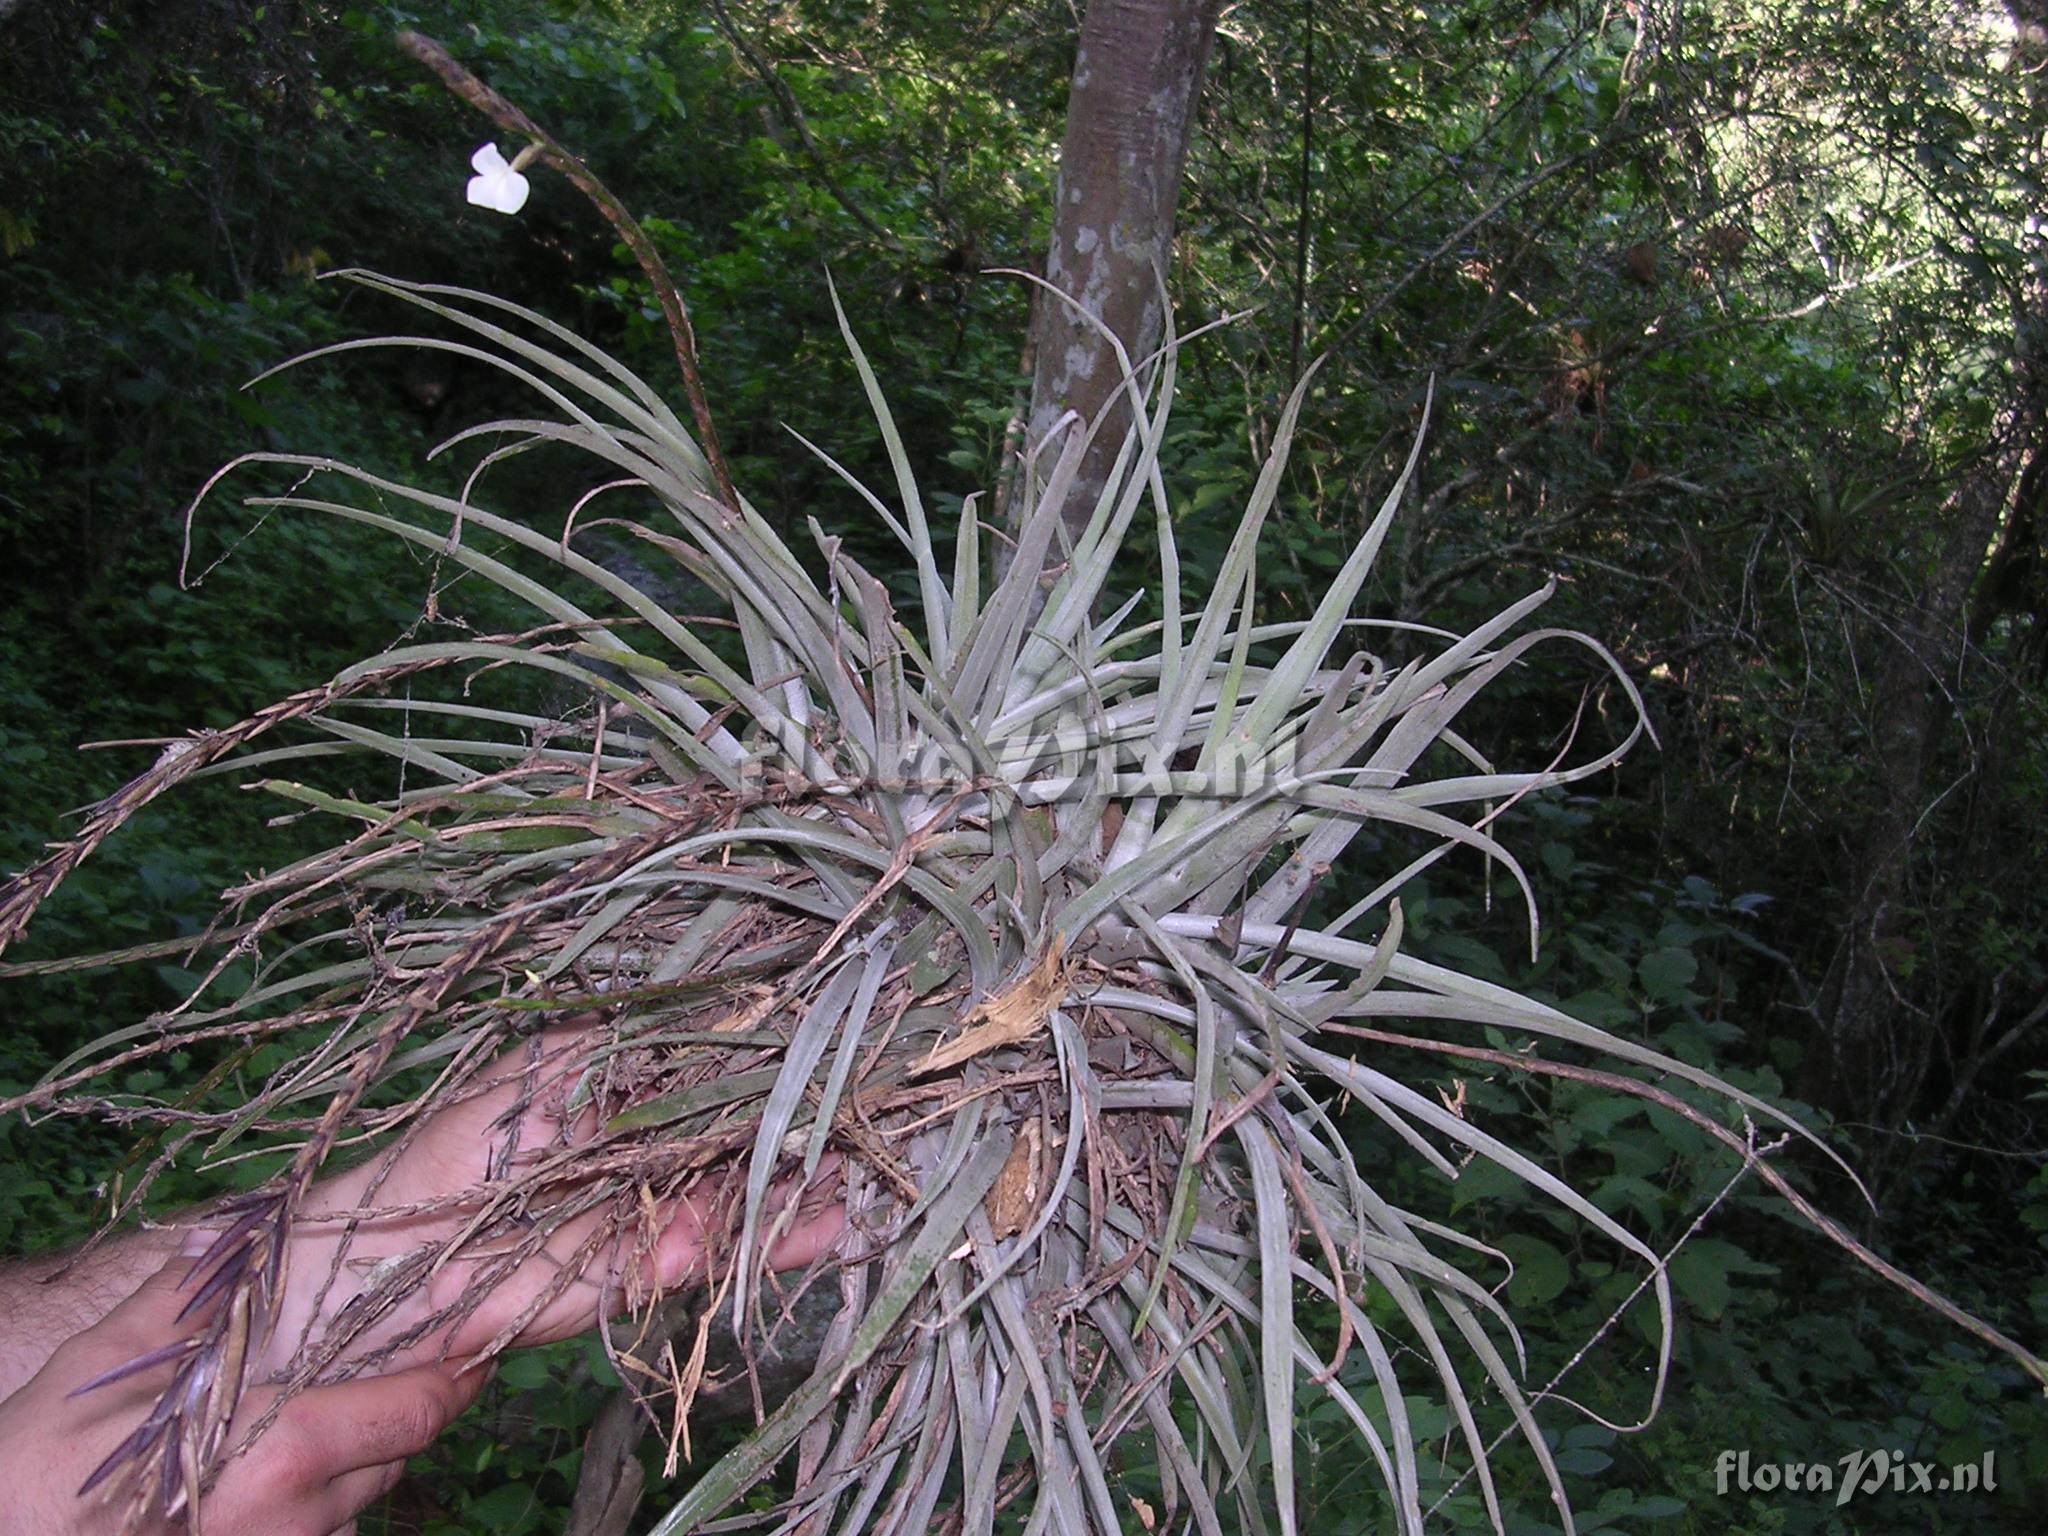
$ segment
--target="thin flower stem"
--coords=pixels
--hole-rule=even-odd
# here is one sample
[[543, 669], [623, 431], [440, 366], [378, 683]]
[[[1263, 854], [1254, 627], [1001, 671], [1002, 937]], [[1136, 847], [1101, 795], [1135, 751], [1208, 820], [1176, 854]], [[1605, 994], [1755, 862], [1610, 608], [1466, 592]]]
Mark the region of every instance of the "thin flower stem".
[[702, 385], [694, 329], [678, 289], [658, 251], [622, 202], [578, 159], [508, 99], [457, 61], [442, 44], [416, 31], [403, 30], [395, 37], [397, 48], [432, 71], [452, 93], [489, 118], [508, 134], [522, 136], [539, 146], [539, 158], [570, 181], [598, 209], [626, 244], [652, 285], [671, 335], [688, 402], [719, 500], [736, 515], [741, 508]]

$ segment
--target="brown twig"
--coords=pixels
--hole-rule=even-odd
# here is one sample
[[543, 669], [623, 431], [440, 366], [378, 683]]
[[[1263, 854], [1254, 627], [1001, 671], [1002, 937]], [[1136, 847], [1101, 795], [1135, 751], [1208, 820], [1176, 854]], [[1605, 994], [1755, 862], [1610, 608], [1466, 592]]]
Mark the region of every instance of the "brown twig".
[[539, 147], [539, 159], [564, 176], [598, 209], [630, 250], [653, 287], [672, 339], [688, 402], [719, 499], [736, 514], [739, 502], [703, 389], [693, 327], [681, 295], [656, 248], [622, 202], [580, 161], [515, 105], [461, 64], [438, 42], [416, 31], [404, 30], [395, 38], [397, 48], [431, 70], [452, 93], [496, 123], [505, 133], [522, 136]]
[[297, 693], [226, 729], [200, 731], [170, 741], [150, 768], [94, 806], [78, 834], [52, 847], [50, 855], [0, 886], [0, 953], [21, 934], [41, 905], [76, 867], [90, 857], [111, 834], [167, 790], [281, 724], [313, 714], [355, 694], [446, 664], [453, 658], [429, 658], [366, 671], [346, 683], [335, 681]]
[[[225, 729], [197, 731], [168, 741], [153, 766], [92, 807], [82, 827], [73, 837], [51, 846], [49, 856], [0, 885], [0, 955], [20, 936], [44, 901], [119, 828], [166, 791], [278, 726], [312, 715], [355, 695], [442, 667], [475, 659], [464, 654], [420, 658], [365, 670], [345, 681], [339, 679], [296, 693]], [[550, 624], [519, 633], [483, 637], [483, 643], [521, 645], [569, 626]]]
[[1620, 1074], [1547, 1060], [1537, 1056], [1455, 1044], [1352, 1025], [1324, 1024], [1324, 1030], [1366, 1040], [1489, 1063], [1509, 1070], [1561, 1078], [1653, 1102], [1692, 1123], [1751, 1163], [1764, 1181], [1833, 1244], [1920, 1303], [2014, 1360], [2043, 1387], [2048, 1389], [2048, 1364], [2024, 1347], [1877, 1255], [1793, 1188], [1788, 1180], [1733, 1132], [1676, 1095], [1647, 1082]]

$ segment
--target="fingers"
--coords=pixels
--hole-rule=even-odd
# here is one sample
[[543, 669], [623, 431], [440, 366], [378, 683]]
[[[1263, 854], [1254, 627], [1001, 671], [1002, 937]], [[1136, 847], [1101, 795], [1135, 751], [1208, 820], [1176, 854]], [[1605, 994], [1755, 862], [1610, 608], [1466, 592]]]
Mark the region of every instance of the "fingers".
[[[467, 1355], [483, 1350], [516, 1322], [520, 1330], [510, 1347], [525, 1348], [559, 1341], [590, 1330], [650, 1291], [667, 1292], [705, 1279], [724, 1253], [737, 1181], [709, 1183], [660, 1205], [652, 1238], [631, 1228], [587, 1258], [587, 1242], [605, 1218], [595, 1211], [564, 1224], [552, 1234], [544, 1249], [497, 1281], [444, 1342], [451, 1353]], [[830, 1249], [844, 1228], [844, 1215], [832, 1169], [817, 1187], [806, 1190], [787, 1182], [771, 1190], [761, 1218], [771, 1268], [788, 1269], [806, 1266]], [[438, 1309], [474, 1288], [481, 1259], [458, 1259], [439, 1268], [428, 1288], [429, 1305]], [[529, 1316], [529, 1305], [562, 1280], [564, 1268], [581, 1266], [572, 1280]]]
[[294, 1437], [316, 1447], [321, 1466], [328, 1478], [399, 1462], [427, 1448], [443, 1429], [476, 1399], [489, 1373], [480, 1369], [456, 1374], [458, 1365], [422, 1365], [382, 1376], [369, 1376], [304, 1391], [287, 1405], [272, 1433]]
[[832, 1154], [820, 1168], [820, 1182], [788, 1191], [796, 1203], [789, 1222], [768, 1252], [771, 1268], [785, 1270], [806, 1267], [828, 1252], [845, 1229], [844, 1187], [840, 1179], [837, 1154]]
[[[518, 1043], [478, 1070], [460, 1097], [437, 1110], [391, 1163], [373, 1190], [360, 1169], [318, 1189], [309, 1205], [339, 1212], [366, 1200], [415, 1212], [389, 1221], [363, 1220], [349, 1236], [352, 1267], [327, 1289], [333, 1267], [318, 1244], [338, 1241], [318, 1234], [306, 1239], [310, 1262], [293, 1264], [282, 1314], [283, 1355], [345, 1304], [362, 1264], [445, 1240], [461, 1230], [464, 1210], [475, 1212], [474, 1190], [514, 1176], [523, 1159], [590, 1135], [597, 1126], [592, 1104], [569, 1105], [596, 1038], [586, 1022], [571, 1021]], [[516, 1330], [515, 1348], [553, 1342], [587, 1331], [649, 1290], [673, 1289], [706, 1278], [720, 1259], [740, 1181], [736, 1170], [731, 1178], [709, 1177], [690, 1193], [662, 1202], [649, 1232], [629, 1229], [614, 1242], [597, 1243], [592, 1234], [618, 1218], [615, 1211], [588, 1211], [548, 1231], [542, 1251], [525, 1253], [518, 1233], [498, 1237], [437, 1264], [422, 1294], [405, 1299], [354, 1346], [366, 1351], [472, 1292], [480, 1273], [489, 1273], [488, 1295], [431, 1338], [416, 1331], [408, 1352], [414, 1360], [438, 1351], [473, 1355]], [[779, 1269], [806, 1266], [827, 1250], [840, 1234], [844, 1218], [829, 1194], [802, 1191], [789, 1181], [772, 1191], [761, 1221], [768, 1262]], [[838, 1189], [837, 1169], [818, 1169], [822, 1190]], [[418, 1210], [442, 1201], [447, 1214]]]
[[[737, 1170], [726, 1183], [703, 1186], [661, 1204], [655, 1219], [661, 1224], [650, 1245], [642, 1246], [645, 1237], [624, 1236], [617, 1247], [597, 1260], [583, 1276], [585, 1282], [599, 1287], [609, 1308], [624, 1306], [624, 1275], [635, 1274], [642, 1289], [669, 1290], [707, 1278], [726, 1238], [740, 1179]], [[761, 1213], [761, 1231], [771, 1237], [768, 1254], [769, 1267], [782, 1270], [805, 1267], [827, 1251], [844, 1228], [844, 1208], [836, 1193], [835, 1169], [828, 1168], [818, 1185], [804, 1187], [789, 1179], [770, 1188]], [[546, 1335], [532, 1330], [520, 1338], [519, 1347], [554, 1341], [592, 1327], [598, 1319], [584, 1316], [572, 1326]], [[590, 1229], [574, 1229], [579, 1239]]]
[[[205, 1529], [216, 1536], [314, 1536], [350, 1529], [357, 1513], [396, 1483], [409, 1457], [425, 1449], [478, 1395], [490, 1373], [455, 1360], [308, 1389], [284, 1404], [275, 1422], [244, 1453], [229, 1460], [203, 1506]], [[101, 1528], [103, 1507], [76, 1495], [82, 1481], [143, 1417], [165, 1386], [175, 1347], [198, 1323], [178, 1316], [194, 1294], [191, 1257], [167, 1262], [100, 1322], [59, 1347], [41, 1373], [0, 1413], [0, 1508], [36, 1515], [8, 1528], [60, 1532]], [[258, 1387], [245, 1396], [228, 1444], [276, 1400], [276, 1388]]]
[[[561, 1024], [515, 1043], [478, 1068], [416, 1127], [401, 1151], [376, 1157], [321, 1181], [306, 1204], [307, 1216], [353, 1211], [366, 1201], [382, 1207], [404, 1207], [457, 1199], [502, 1173], [505, 1160], [564, 1139], [582, 1139], [596, 1125], [588, 1105], [571, 1115], [567, 1103], [587, 1061], [594, 1037], [587, 1021]], [[433, 1228], [451, 1224], [406, 1218], [397, 1223], [410, 1242], [432, 1235]]]
[[529, 1100], [526, 1115], [539, 1121], [535, 1129], [569, 1128], [587, 1134], [595, 1125], [595, 1117], [587, 1107], [571, 1120], [567, 1112], [567, 1102], [590, 1060], [597, 1038], [592, 1027], [595, 1016], [584, 1016], [582, 1021], [554, 1025], [506, 1049], [478, 1075], [473, 1091], [481, 1108], [476, 1119], [486, 1111], [498, 1117], [520, 1100]]
[[[844, 1205], [830, 1194], [830, 1185], [806, 1188], [788, 1182], [770, 1190], [761, 1217], [763, 1233], [775, 1234], [768, 1251], [769, 1267], [780, 1270], [804, 1268], [829, 1250], [844, 1228]], [[653, 1278], [663, 1290], [705, 1277], [714, 1255], [709, 1251], [715, 1238], [706, 1219], [703, 1197], [685, 1197], [675, 1204], [655, 1244], [652, 1257]]]
[[488, 1377], [488, 1370], [461, 1371], [459, 1361], [306, 1389], [287, 1404], [272, 1427], [243, 1456], [231, 1462], [205, 1506], [208, 1528], [232, 1531], [285, 1530], [315, 1532], [351, 1530], [356, 1515], [398, 1483], [408, 1458], [424, 1450], [477, 1396]]

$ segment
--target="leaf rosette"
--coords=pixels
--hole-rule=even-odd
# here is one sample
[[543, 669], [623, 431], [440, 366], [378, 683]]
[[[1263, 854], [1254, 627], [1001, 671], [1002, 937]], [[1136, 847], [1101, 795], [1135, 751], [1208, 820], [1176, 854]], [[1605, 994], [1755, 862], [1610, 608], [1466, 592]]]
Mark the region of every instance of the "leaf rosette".
[[[376, 1321], [457, 1252], [523, 1254], [572, 1217], [630, 1243], [685, 1199], [717, 1216], [706, 1295], [744, 1341], [773, 1341], [795, 1291], [824, 1286], [838, 1303], [816, 1371], [680, 1497], [659, 1532], [701, 1529], [794, 1455], [780, 1516], [809, 1530], [1118, 1530], [1137, 1508], [1121, 1481], [1136, 1459], [1174, 1522], [1292, 1532], [1296, 1394], [1326, 1393], [1379, 1473], [1400, 1530], [1422, 1529], [1426, 1482], [1406, 1404], [1418, 1391], [1440, 1399], [1496, 1521], [1485, 1412], [1506, 1415], [1563, 1497], [1523, 1386], [1515, 1325], [1455, 1234], [1394, 1204], [1361, 1172], [1329, 1102], [1338, 1094], [1445, 1176], [1487, 1158], [1648, 1266], [1668, 1352], [1670, 1289], [1655, 1254], [1590, 1200], [1398, 1071], [1345, 1050], [1345, 1026], [1393, 1021], [1559, 1042], [1774, 1112], [1706, 1074], [1508, 990], [1401, 953], [1401, 887], [1448, 853], [1476, 854], [1531, 891], [1493, 823], [1519, 796], [1607, 771], [1645, 730], [1639, 696], [1612, 657], [1588, 637], [1529, 626], [1546, 588], [1463, 636], [1367, 622], [1352, 614], [1420, 457], [1421, 441], [1307, 620], [1260, 623], [1250, 608], [1261, 529], [1273, 512], [1308, 380], [1293, 393], [1204, 600], [1186, 598], [1161, 454], [1174, 395], [1175, 347], [1126, 374], [1134, 428], [1077, 538], [1060, 519], [1091, 431], [1071, 420], [1022, 468], [1015, 541], [1000, 551], [970, 498], [941, 543], [871, 368], [840, 318], [896, 478], [887, 498], [843, 474], [860, 510], [900, 541], [911, 580], [905, 600], [816, 523], [801, 555], [748, 503], [721, 497], [696, 442], [654, 389], [561, 326], [485, 294], [351, 273], [350, 280], [431, 313], [450, 333], [343, 343], [437, 347], [516, 379], [538, 408], [457, 436], [485, 449], [463, 495], [440, 494], [323, 457], [253, 454], [294, 483], [249, 505], [367, 524], [529, 607], [531, 630], [403, 644], [243, 723], [179, 743], [0, 898], [0, 941], [125, 818], [181, 779], [233, 772], [344, 831], [328, 848], [228, 891], [197, 990], [176, 1009], [96, 1041], [11, 1107], [107, 1104], [105, 1075], [174, 1048], [246, 1063], [267, 1040], [295, 1043], [223, 1117], [122, 1098], [172, 1156], [229, 1157], [270, 1135], [290, 1149], [281, 1171], [233, 1208], [214, 1267], [240, 1353], [126, 1453], [170, 1492], [184, 1469], [213, 1455], [313, 1173], [350, 1144], [396, 1145], [515, 1043], [570, 1021], [594, 1040], [564, 1092], [581, 1134], [507, 1160], [444, 1252], [378, 1266], [367, 1296], [299, 1352], [299, 1380], [373, 1363]], [[1578, 646], [1630, 710], [1627, 731], [1582, 761], [1503, 770], [1459, 732], [1485, 688], [1543, 645]], [[594, 459], [592, 487], [551, 532], [491, 510], [474, 492], [485, 467], [548, 444]], [[781, 1190], [795, 1182], [849, 1212], [839, 1248], [800, 1279], [770, 1272]], [[679, 614], [585, 547], [600, 533], [676, 569], [723, 611]], [[609, 1335], [632, 1379], [682, 1422], [699, 1380], [647, 1371], [644, 1324]], [[1414, 849], [1325, 914], [1319, 884], [1368, 830], [1375, 846]], [[324, 759], [386, 764], [399, 788], [366, 800], [309, 782]], [[537, 675], [562, 712], [474, 702], [468, 684], [510, 672]], [[1121, 592], [1137, 527], [1157, 554], [1151, 619]], [[597, 496], [637, 496], [646, 516], [595, 518]], [[1336, 1325], [1318, 1344], [1296, 1312], [1305, 1297]]]

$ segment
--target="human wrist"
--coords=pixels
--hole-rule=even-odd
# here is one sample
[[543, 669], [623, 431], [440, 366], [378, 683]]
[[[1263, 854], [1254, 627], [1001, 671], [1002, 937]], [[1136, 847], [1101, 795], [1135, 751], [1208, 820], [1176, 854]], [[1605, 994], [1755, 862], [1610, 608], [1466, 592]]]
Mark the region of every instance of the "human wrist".
[[178, 1251], [186, 1236], [185, 1228], [170, 1225], [139, 1229], [102, 1240], [88, 1251], [78, 1248], [0, 1264], [0, 1314], [10, 1319], [8, 1329], [0, 1337], [0, 1401], [4, 1401], [35, 1376], [62, 1343], [96, 1324]]

